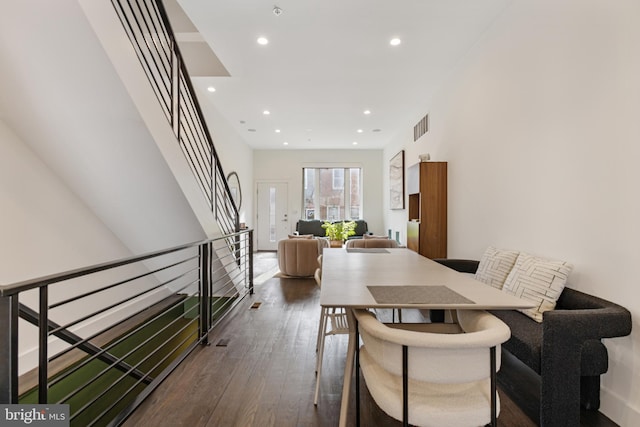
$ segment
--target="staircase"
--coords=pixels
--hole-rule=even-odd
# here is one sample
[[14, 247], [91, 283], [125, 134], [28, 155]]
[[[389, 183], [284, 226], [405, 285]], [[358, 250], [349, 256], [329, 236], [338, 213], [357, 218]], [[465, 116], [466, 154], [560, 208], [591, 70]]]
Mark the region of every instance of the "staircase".
[[[0, 287], [0, 323], [7, 326], [0, 331], [0, 403], [43, 404], [70, 404], [71, 425], [118, 425], [199, 344], [206, 344], [209, 330], [245, 296], [253, 292], [252, 230], [239, 230], [239, 214], [161, 0], [103, 1], [78, 0], [92, 25], [164, 158], [207, 236], [207, 240], [170, 248]], [[21, 374], [17, 362], [21, 340], [30, 338], [18, 331], [19, 319], [25, 320], [37, 328], [38, 359], [35, 368]], [[36, 292], [36, 304], [22, 304], [22, 297], [28, 291]], [[33, 362], [20, 359], [21, 368]]]

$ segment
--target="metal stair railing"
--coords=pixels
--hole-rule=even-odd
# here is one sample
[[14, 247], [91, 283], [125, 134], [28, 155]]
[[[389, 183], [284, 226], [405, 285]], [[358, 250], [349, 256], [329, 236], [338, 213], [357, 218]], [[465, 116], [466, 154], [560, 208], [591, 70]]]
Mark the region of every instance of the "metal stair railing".
[[[173, 32], [168, 17], [161, 0], [111, 0], [162, 108], [173, 130], [185, 156], [223, 234], [229, 234], [239, 231], [239, 214], [203, 114]], [[232, 250], [235, 242], [229, 241], [229, 245]]]
[[[246, 296], [253, 293], [253, 230], [246, 230], [230, 235], [52, 275], [9, 285], [0, 285], [0, 371], [0, 404], [66, 404], [70, 406], [70, 425], [118, 425], [200, 344], [208, 344], [208, 333]], [[20, 364], [28, 365], [19, 370], [19, 351], [32, 346], [39, 357], [32, 364], [22, 356]], [[236, 252], [218, 256], [229, 240], [238, 242]], [[20, 320], [24, 320], [37, 327], [37, 334], [30, 334]]]

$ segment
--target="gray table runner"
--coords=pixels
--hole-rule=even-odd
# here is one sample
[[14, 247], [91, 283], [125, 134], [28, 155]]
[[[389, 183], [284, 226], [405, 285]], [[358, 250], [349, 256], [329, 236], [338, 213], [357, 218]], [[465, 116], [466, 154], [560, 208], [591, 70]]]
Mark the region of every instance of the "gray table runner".
[[466, 298], [445, 286], [366, 286], [378, 304], [475, 304], [474, 302]]

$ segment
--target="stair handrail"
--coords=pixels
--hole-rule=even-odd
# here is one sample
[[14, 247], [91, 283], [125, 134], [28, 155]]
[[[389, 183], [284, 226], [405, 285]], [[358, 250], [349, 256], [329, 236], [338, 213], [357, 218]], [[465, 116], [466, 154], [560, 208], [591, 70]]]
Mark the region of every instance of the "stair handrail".
[[239, 212], [228, 183], [211, 135], [170, 22], [168, 15], [161, 0], [111, 0], [140, 60], [142, 66], [176, 136], [191, 168], [202, 189], [223, 234], [227, 234], [239, 231]]
[[[118, 382], [127, 377], [144, 388], [123, 411], [115, 415], [116, 419], [124, 420], [178, 365], [199, 344], [208, 344], [208, 333], [248, 295], [253, 294], [253, 229], [227, 235], [49, 275], [6, 285], [0, 285], [0, 363], [0, 404], [19, 404], [19, 340], [23, 339], [23, 333], [19, 333], [19, 322], [24, 319], [38, 328], [37, 347], [38, 358], [34, 381], [38, 404], [63, 404], [110, 369], [120, 371]], [[123, 355], [112, 350], [125, 339], [129, 339], [146, 324], [150, 324], [177, 310], [180, 314], [180, 323], [171, 322], [131, 351], [143, 351], [144, 359], [139, 362], [126, 359], [130, 353]], [[50, 388], [74, 371], [88, 364], [88, 359], [106, 363], [107, 367], [94, 377], [83, 378], [83, 382], [58, 401], [50, 401]], [[171, 343], [170, 353], [177, 356], [167, 365], [142, 366], [144, 362], [158, 352], [166, 343]], [[86, 357], [72, 366], [51, 367], [72, 351], [79, 351]], [[127, 331], [123, 336], [104, 344], [93, 342], [114, 328]], [[73, 328], [86, 319], [91, 319], [97, 327], [92, 331], [78, 332]], [[33, 308], [23, 304], [19, 298], [27, 291], [37, 292]], [[230, 239], [238, 243], [235, 252], [222, 257], [217, 256]], [[106, 324], [104, 314], [115, 308], [123, 311]], [[163, 331], [171, 335], [156, 345], [150, 341]], [[95, 402], [105, 400], [98, 394], [78, 411], [82, 411]], [[79, 313], [74, 308], [89, 307], [85, 301], [99, 304]], [[114, 407], [131, 392], [131, 388], [114, 402]], [[55, 337], [66, 345], [53, 346], [50, 341]], [[101, 295], [115, 290], [108, 301]], [[159, 288], [163, 294], [154, 294]]]

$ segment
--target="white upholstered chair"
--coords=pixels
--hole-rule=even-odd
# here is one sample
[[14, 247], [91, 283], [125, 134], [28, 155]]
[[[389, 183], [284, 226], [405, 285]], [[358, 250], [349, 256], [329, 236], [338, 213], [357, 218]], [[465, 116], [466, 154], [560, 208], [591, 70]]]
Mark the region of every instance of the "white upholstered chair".
[[[318, 401], [324, 349], [325, 337], [340, 334], [348, 334], [349, 330], [345, 310], [341, 308], [329, 308], [321, 307], [321, 314], [317, 340], [317, 345], [316, 349], [317, 353], [316, 372], [316, 385], [314, 399], [314, 405], [317, 405]], [[317, 284], [321, 287], [321, 268], [322, 256], [318, 256], [318, 262], [320, 267], [316, 269], [314, 276]]]
[[[429, 332], [430, 324], [400, 324], [386, 325], [377, 320], [373, 314], [364, 310], [355, 310], [358, 328], [363, 344], [356, 356], [356, 364], [360, 366], [366, 384], [374, 400], [382, 410], [395, 419], [418, 426], [477, 426], [491, 424], [495, 426], [499, 410], [499, 403], [495, 382], [495, 375], [500, 365], [500, 344], [510, 338], [510, 331], [507, 325], [488, 312], [476, 310], [461, 310], [457, 312], [459, 333], [439, 333]], [[434, 324], [441, 329], [443, 324]]]

